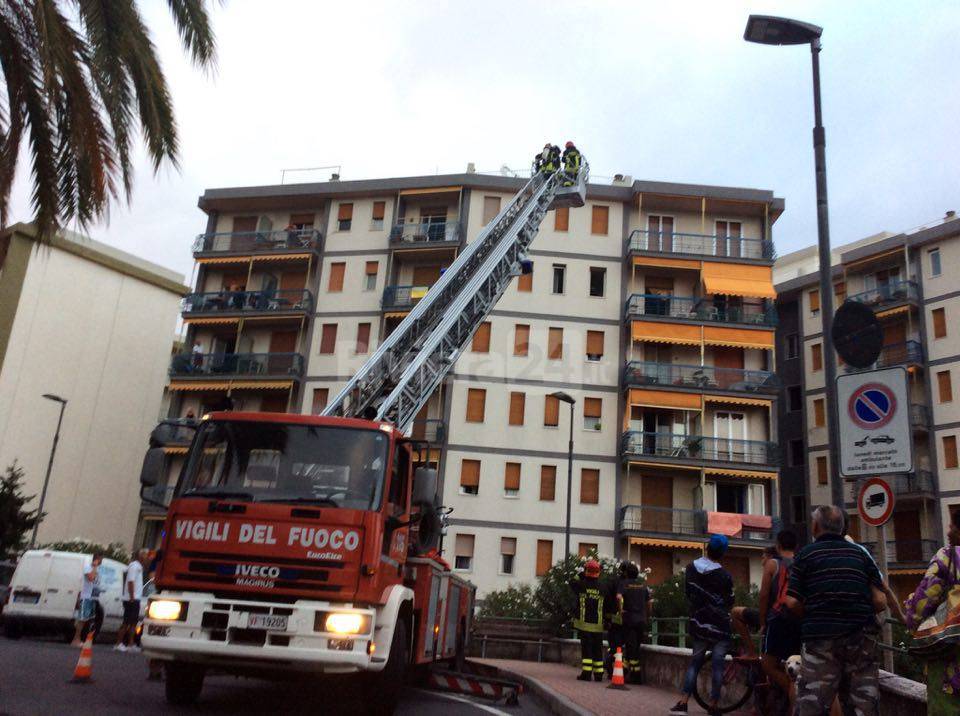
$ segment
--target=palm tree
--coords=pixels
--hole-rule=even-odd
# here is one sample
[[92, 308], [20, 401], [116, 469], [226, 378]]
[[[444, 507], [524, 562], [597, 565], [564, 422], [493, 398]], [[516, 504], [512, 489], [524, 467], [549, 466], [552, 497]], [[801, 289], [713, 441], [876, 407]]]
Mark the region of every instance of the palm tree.
[[[131, 146], [139, 131], [157, 171], [165, 160], [177, 167], [178, 137], [170, 93], [153, 45], [135, 0], [0, 0], [0, 76], [5, 84], [0, 89], [0, 226], [6, 225], [11, 191], [21, 147], [28, 148], [32, 189], [31, 201], [40, 238], [47, 241], [60, 226], [74, 220], [82, 227], [106, 215], [110, 202], [123, 194], [128, 201], [132, 190]], [[204, 0], [166, 0], [184, 48], [198, 67], [211, 70], [215, 62], [215, 42]]]

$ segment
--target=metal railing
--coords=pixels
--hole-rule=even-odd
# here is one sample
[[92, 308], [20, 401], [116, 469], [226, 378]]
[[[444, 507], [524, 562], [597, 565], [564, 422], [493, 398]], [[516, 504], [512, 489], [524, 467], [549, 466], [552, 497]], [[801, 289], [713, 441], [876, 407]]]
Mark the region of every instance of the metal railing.
[[626, 505], [620, 509], [619, 531], [654, 532], [668, 534], [704, 535], [706, 528], [706, 513], [700, 510], [648, 506]]
[[144, 488], [141, 494], [141, 498], [155, 503], [159, 503], [165, 506], [169, 506], [171, 500], [177, 486], [175, 485], [157, 485]]
[[629, 361], [624, 368], [624, 384], [633, 386], [646, 385], [672, 386], [708, 390], [720, 390], [752, 393], [756, 392], [774, 394], [779, 392], [781, 384], [777, 375], [769, 371], [728, 368], [705, 365], [673, 364], [644, 361]]
[[242, 312], [243, 313], [299, 311], [311, 312], [313, 304], [313, 298], [311, 292], [305, 289], [275, 289], [259, 291], [224, 291], [187, 294], [181, 301], [181, 309], [183, 313], [197, 314]]
[[890, 483], [895, 494], [900, 495], [922, 494], [934, 492], [932, 471], [926, 470], [918, 470], [910, 474], [902, 474], [890, 475], [885, 478]]
[[908, 280], [902, 280], [888, 283], [869, 290], [848, 296], [847, 299], [875, 307], [882, 307], [890, 304], [908, 302], [915, 302], [919, 300], [919, 291], [916, 282]]
[[765, 441], [719, 438], [696, 435], [686, 435], [667, 433], [635, 431], [626, 431], [621, 437], [621, 455], [668, 457], [713, 462], [745, 463], [764, 465], [779, 465], [779, 451], [776, 443]]
[[393, 285], [385, 287], [381, 304], [383, 309], [409, 308], [416, 304], [419, 300], [425, 296], [430, 287], [428, 286], [404, 286]]
[[711, 298], [648, 294], [632, 294], [627, 301], [625, 307], [625, 317], [648, 316], [667, 317], [695, 321], [776, 326], [778, 321], [775, 306], [768, 302], [735, 306], [716, 305]]
[[909, 417], [911, 425], [916, 428], [923, 429], [928, 429], [931, 423], [931, 415], [929, 407], [926, 404], [914, 403], [909, 406]]
[[[892, 563], [926, 563], [932, 558], [939, 548], [940, 544], [935, 540], [928, 539], [910, 540], [895, 539], [886, 541], [887, 560]], [[879, 542], [863, 542], [862, 543], [875, 557], [879, 558]]]
[[412, 424], [411, 433], [411, 438], [417, 440], [423, 440], [432, 443], [440, 443], [444, 442], [446, 437], [445, 422], [440, 419], [425, 419], [423, 420], [414, 420]]
[[754, 259], [758, 260], [775, 258], [773, 242], [769, 240], [719, 235], [710, 235], [664, 231], [659, 232], [640, 229], [633, 230], [627, 240], [627, 251], [689, 254], [707, 256]]
[[300, 376], [303, 372], [303, 356], [299, 353], [286, 352], [284, 353], [206, 353], [178, 354], [173, 357], [169, 371], [170, 377], [223, 376]]
[[315, 251], [319, 248], [321, 236], [319, 232], [313, 229], [269, 230], [265, 231], [204, 233], [198, 236], [193, 245], [193, 253], [257, 253], [281, 251]]
[[390, 243], [424, 243], [447, 242], [459, 242], [461, 237], [460, 224], [456, 221], [434, 222], [397, 223], [391, 228], [390, 237]]
[[[923, 360], [923, 352], [921, 342], [914, 340], [910, 340], [903, 342], [884, 346], [878, 359], [871, 368], [883, 368], [906, 364], [921, 364]], [[849, 372], [857, 369], [847, 365], [845, 370]]]

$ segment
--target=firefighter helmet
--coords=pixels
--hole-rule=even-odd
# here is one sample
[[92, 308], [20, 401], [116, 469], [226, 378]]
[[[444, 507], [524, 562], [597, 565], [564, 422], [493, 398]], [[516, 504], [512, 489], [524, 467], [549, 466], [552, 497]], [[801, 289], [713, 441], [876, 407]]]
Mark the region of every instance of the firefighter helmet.
[[592, 560], [587, 561], [584, 567], [585, 576], [590, 577], [599, 577], [601, 569], [599, 562]]
[[567, 141], [565, 145], [565, 148], [570, 149], [575, 147], [574, 143], [571, 141]]

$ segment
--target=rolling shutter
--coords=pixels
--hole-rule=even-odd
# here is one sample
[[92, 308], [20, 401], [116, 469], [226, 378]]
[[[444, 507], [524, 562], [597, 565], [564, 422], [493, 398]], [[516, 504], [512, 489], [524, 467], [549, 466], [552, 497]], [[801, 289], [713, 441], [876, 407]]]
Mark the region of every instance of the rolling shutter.
[[580, 501], [583, 504], [599, 504], [599, 470], [592, 468], [584, 468], [581, 470]]
[[527, 356], [529, 351], [529, 344], [530, 326], [525, 324], [518, 324], [515, 326], [514, 349], [514, 356]]
[[480, 423], [484, 422], [485, 412], [485, 402], [486, 390], [482, 389], [468, 388], [466, 415], [466, 421]]
[[478, 328], [473, 337], [471, 348], [472, 352], [483, 353], [489, 353], [490, 343], [491, 322], [483, 322]]
[[345, 262], [336, 262], [330, 264], [330, 273], [328, 281], [328, 292], [340, 292], [343, 290], [345, 270]]
[[508, 425], [523, 425], [525, 414], [525, 393], [521, 392], [510, 392], [510, 399], [509, 414]]
[[560, 360], [563, 356], [563, 328], [553, 327], [549, 327], [547, 357], [551, 360]]
[[548, 394], [545, 398], [544, 423], [545, 426], [557, 426], [559, 422], [559, 400], [555, 397]]
[[540, 479], [540, 501], [555, 501], [557, 467], [554, 465], [542, 465]]
[[586, 347], [586, 353], [589, 355], [598, 355], [602, 356], [604, 352], [604, 331], [587, 330]]
[[505, 467], [504, 484], [504, 490], [514, 490], [518, 491], [520, 489], [521, 467], [520, 463], [507, 462]]
[[461, 465], [461, 476], [460, 485], [463, 487], [478, 487], [480, 476], [480, 460], [463, 459]]

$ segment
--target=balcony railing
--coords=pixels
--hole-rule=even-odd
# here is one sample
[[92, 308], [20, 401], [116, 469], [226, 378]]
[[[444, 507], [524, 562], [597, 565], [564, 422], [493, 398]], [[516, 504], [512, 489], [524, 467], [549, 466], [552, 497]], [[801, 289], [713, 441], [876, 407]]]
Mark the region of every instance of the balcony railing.
[[[892, 563], [927, 563], [939, 549], [939, 543], [935, 540], [925, 539], [905, 540], [897, 539], [886, 541], [887, 560]], [[879, 542], [864, 542], [863, 544], [875, 557], [879, 559]]]
[[[907, 364], [922, 364], [923, 360], [923, 352], [921, 343], [912, 339], [905, 342], [888, 345], [883, 347], [879, 357], [872, 368], [884, 368]], [[848, 365], [846, 369], [848, 372], [856, 369]]]
[[626, 318], [642, 316], [667, 317], [685, 320], [708, 322], [734, 323], [773, 326], [777, 325], [777, 315], [774, 306], [768, 303], [737, 306], [718, 306], [709, 298], [703, 298], [647, 294], [632, 294], [626, 303], [625, 314]]
[[440, 222], [399, 223], [393, 226], [390, 233], [390, 242], [396, 244], [440, 243], [447, 242], [460, 242], [460, 223], [456, 221]]
[[649, 252], [752, 259], [759, 260], [765, 259], [769, 260], [775, 257], [773, 242], [769, 240], [717, 235], [709, 235], [663, 231], [659, 232], [637, 229], [630, 234], [627, 243], [627, 251]]
[[931, 417], [929, 407], [923, 404], [914, 403], [909, 406], [909, 416], [911, 425], [915, 428], [922, 430], [928, 430], [931, 423]]
[[890, 483], [895, 495], [903, 496], [933, 493], [933, 479], [932, 472], [928, 470], [918, 470], [911, 474], [903, 474], [889, 475], [884, 478]]
[[439, 419], [426, 419], [422, 420], [414, 420], [411, 430], [411, 438], [417, 440], [423, 440], [432, 443], [441, 443], [445, 441], [445, 424], [443, 420]]
[[430, 287], [428, 286], [398, 286], [394, 285], [385, 287], [382, 302], [382, 308], [385, 310], [410, 308], [425, 296]]
[[885, 284], [863, 292], [848, 296], [848, 300], [859, 302], [869, 306], [880, 308], [888, 305], [908, 302], [913, 303], [919, 301], [919, 293], [916, 281], [902, 280]]
[[251, 377], [300, 377], [303, 372], [303, 356], [298, 353], [218, 353], [206, 354], [195, 353], [174, 355], [169, 372], [171, 377], [199, 377], [204, 376], [227, 377], [236, 376]]
[[[621, 508], [619, 526], [620, 532], [638, 532], [698, 536], [706, 537], [708, 533], [708, 516], [706, 511], [637, 505], [628, 505]], [[737, 539], [755, 541], [770, 542], [779, 530], [782, 522], [778, 519], [773, 517], [770, 529], [744, 528]]]
[[225, 291], [187, 294], [182, 300], [182, 313], [187, 314], [240, 313], [275, 313], [291, 311], [312, 312], [313, 300], [311, 292], [305, 289], [280, 289], [278, 290], [252, 291]]
[[193, 247], [193, 253], [248, 253], [316, 251], [320, 245], [320, 233], [312, 229], [285, 229], [272, 231], [230, 232], [209, 233], [198, 235]]
[[776, 374], [768, 371], [692, 365], [637, 361], [629, 361], [624, 370], [624, 384], [636, 386], [647, 385], [671, 386], [705, 390], [720, 390], [753, 393], [778, 394], [780, 387], [780, 380]]
[[627, 456], [644, 456], [708, 462], [743, 463], [773, 466], [779, 464], [779, 455], [778, 446], [772, 442], [653, 432], [627, 431], [621, 437], [621, 454]]

